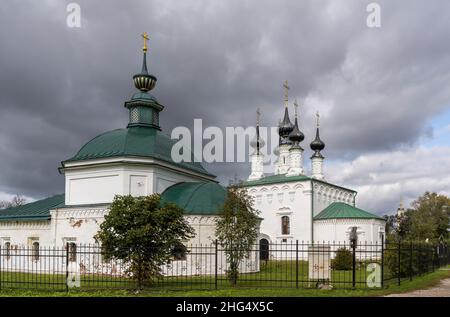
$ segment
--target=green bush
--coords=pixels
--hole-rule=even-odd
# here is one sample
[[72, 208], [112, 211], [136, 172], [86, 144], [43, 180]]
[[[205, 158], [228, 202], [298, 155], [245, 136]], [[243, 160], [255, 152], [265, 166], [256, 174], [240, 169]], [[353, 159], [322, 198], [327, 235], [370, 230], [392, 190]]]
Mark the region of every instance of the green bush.
[[353, 260], [352, 252], [349, 250], [345, 248], [341, 248], [336, 251], [336, 256], [332, 261], [332, 269], [337, 270], [352, 270]]
[[[415, 244], [411, 246], [409, 243], [402, 243], [400, 247], [400, 252], [398, 249], [399, 245], [395, 243], [387, 244], [384, 254], [384, 263], [388, 271], [385, 273], [387, 278], [392, 278], [400, 276], [402, 278], [424, 273], [431, 270], [435, 256], [435, 248], [429, 244]], [[400, 255], [400, 262], [399, 259], [399, 253]]]

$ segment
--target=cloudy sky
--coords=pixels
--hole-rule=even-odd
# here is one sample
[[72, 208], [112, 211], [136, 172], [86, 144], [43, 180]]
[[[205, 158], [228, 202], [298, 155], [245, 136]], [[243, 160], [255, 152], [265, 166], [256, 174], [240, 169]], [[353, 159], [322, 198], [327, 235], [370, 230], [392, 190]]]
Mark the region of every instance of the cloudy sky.
[[[149, 70], [159, 78], [154, 94], [166, 107], [161, 116], [162, 129], [169, 134], [175, 126], [192, 127], [194, 118], [202, 118], [205, 126], [248, 126], [254, 124], [255, 109], [261, 108], [263, 124], [270, 126], [276, 125], [283, 112], [283, 81], [289, 79], [291, 99], [297, 98], [301, 106], [301, 128], [306, 136], [305, 166], [309, 166], [309, 143], [313, 138], [314, 112], [321, 111], [322, 138], [326, 143], [324, 154], [327, 158], [325, 168], [327, 180], [358, 190], [358, 205], [383, 215], [396, 210], [401, 194], [407, 203], [427, 190], [450, 194], [450, 2], [446, 0], [380, 0], [382, 28], [368, 28], [366, 6], [373, 1], [355, 0], [317, 0], [265, 1], [259, 0], [107, 1], [93, 0], [77, 1], [81, 8], [81, 28], [68, 28], [66, 7], [70, 0], [20, 1], [5, 0], [0, 7], [0, 201], [18, 193], [36, 199], [63, 192], [64, 178], [57, 171], [61, 161], [74, 155], [83, 144], [101, 132], [126, 126], [128, 117], [123, 103], [134, 91], [131, 78], [140, 68], [142, 42], [138, 35], [145, 31], [150, 34]], [[240, 178], [248, 177], [249, 164], [222, 164], [207, 166], [225, 184], [237, 173]]]

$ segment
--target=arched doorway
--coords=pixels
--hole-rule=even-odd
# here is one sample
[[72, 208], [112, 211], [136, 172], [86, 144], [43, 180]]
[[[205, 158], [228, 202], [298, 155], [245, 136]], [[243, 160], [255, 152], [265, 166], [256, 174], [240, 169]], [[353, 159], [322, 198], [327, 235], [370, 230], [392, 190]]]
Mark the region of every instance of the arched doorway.
[[264, 261], [268, 261], [269, 259], [269, 242], [267, 239], [263, 238], [264, 239], [260, 239], [259, 243], [260, 251], [260, 260]]

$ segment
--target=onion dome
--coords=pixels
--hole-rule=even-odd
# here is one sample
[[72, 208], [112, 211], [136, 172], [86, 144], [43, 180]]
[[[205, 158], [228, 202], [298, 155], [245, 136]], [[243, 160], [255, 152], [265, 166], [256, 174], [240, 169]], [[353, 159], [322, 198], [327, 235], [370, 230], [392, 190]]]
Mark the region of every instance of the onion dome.
[[305, 139], [304, 135], [300, 130], [298, 126], [298, 121], [296, 117], [295, 120], [294, 128], [289, 135], [289, 139], [292, 143], [293, 144], [292, 148], [301, 148], [299, 144], [301, 142]]
[[283, 120], [280, 124], [278, 130], [280, 137], [284, 138], [288, 138], [289, 134], [293, 131], [294, 127], [290, 120], [287, 106], [285, 109], [285, 112]]
[[273, 154], [278, 157], [280, 153], [279, 145], [278, 147], [277, 145], [273, 151]]
[[300, 130], [298, 124], [298, 105], [297, 101], [294, 102], [295, 112], [295, 123], [293, 127], [293, 129], [290, 133], [288, 137], [289, 139], [292, 143], [293, 144], [292, 149], [302, 149], [299, 144], [299, 143], [303, 141], [305, 137], [303, 133]]
[[285, 105], [285, 110], [284, 117], [282, 121], [279, 125], [278, 132], [279, 132], [280, 140], [279, 145], [282, 145], [291, 144], [291, 142], [289, 139], [289, 134], [293, 131], [294, 127], [290, 120], [289, 116], [288, 105], [288, 92], [290, 88], [287, 81], [286, 80], [283, 86], [285, 90], [285, 97], [284, 101]]
[[311, 142], [310, 147], [315, 152], [313, 156], [323, 157], [322, 156], [320, 152], [321, 151], [325, 148], [325, 143], [320, 139], [319, 130], [319, 113], [316, 114], [317, 120], [316, 135], [315, 139]]
[[148, 36], [146, 32], [145, 31], [143, 35], [142, 36], [144, 40], [143, 55], [143, 63], [141, 73], [134, 75], [133, 78], [134, 84], [137, 89], [143, 92], [147, 92], [151, 90], [155, 87], [157, 79], [156, 77], [148, 73], [146, 58], [147, 50], [148, 50], [147, 45]]

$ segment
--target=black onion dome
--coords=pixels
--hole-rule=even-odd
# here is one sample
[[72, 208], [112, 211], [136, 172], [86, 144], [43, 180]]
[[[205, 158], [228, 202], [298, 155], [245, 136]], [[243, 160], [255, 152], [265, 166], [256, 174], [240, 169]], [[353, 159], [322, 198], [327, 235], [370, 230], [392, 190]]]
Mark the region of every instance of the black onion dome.
[[319, 132], [319, 128], [317, 128], [316, 133], [316, 139], [311, 142], [310, 146], [312, 150], [318, 152], [322, 151], [325, 147], [325, 143], [320, 139]]
[[280, 137], [285, 138], [287, 138], [292, 131], [293, 131], [294, 127], [290, 120], [288, 110], [288, 108], [285, 108], [285, 112], [283, 120], [280, 124], [278, 129]]
[[298, 126], [298, 121], [296, 117], [293, 130], [290, 132], [289, 136], [289, 140], [293, 142], [295, 144], [297, 144], [303, 141], [305, 137], [303, 133], [300, 130]]
[[155, 87], [157, 79], [155, 76], [149, 74], [147, 69], [146, 56], [146, 52], [144, 52], [142, 69], [140, 74], [133, 75], [133, 79], [135, 87], [139, 90], [143, 92], [147, 92], [151, 90]]

